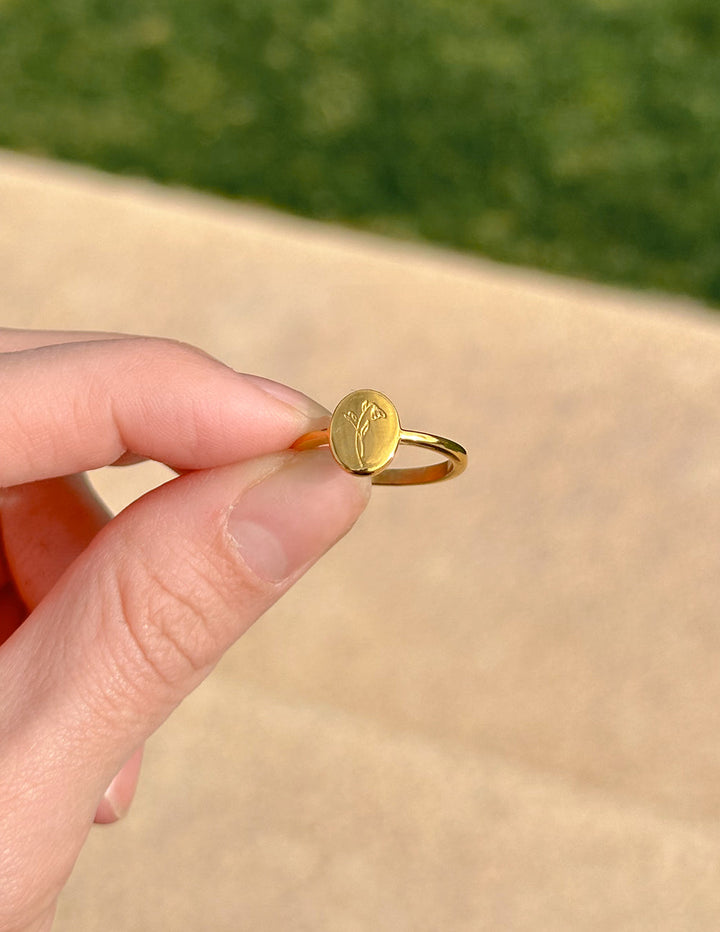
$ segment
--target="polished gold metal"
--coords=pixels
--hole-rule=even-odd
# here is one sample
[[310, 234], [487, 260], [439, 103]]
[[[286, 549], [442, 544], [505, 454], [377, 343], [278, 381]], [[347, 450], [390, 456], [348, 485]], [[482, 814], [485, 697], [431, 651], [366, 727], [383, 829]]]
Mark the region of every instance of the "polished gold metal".
[[[390, 485], [405, 485], [435, 482], [459, 475], [467, 466], [467, 452], [459, 443], [431, 434], [402, 430], [397, 410], [388, 397], [378, 391], [368, 389], [353, 391], [340, 401], [332, 415], [330, 428], [302, 435], [291, 447], [296, 450], [306, 450], [329, 444], [334, 458], [343, 469], [355, 475], [371, 476], [373, 484]], [[387, 468], [392, 461], [401, 443], [417, 446], [442, 455], [444, 460], [426, 466]]]

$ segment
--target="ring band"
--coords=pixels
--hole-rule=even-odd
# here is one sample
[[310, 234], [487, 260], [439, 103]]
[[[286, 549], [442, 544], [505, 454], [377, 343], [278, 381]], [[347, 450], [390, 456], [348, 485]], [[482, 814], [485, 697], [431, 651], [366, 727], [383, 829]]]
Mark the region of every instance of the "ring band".
[[[371, 476], [375, 485], [408, 485], [435, 482], [459, 475], [467, 466], [467, 451], [454, 441], [431, 434], [401, 430], [398, 414], [392, 402], [383, 394], [374, 390], [359, 390], [351, 393], [341, 400], [333, 413], [329, 428], [305, 434], [293, 443], [291, 449], [302, 451], [329, 444], [334, 459], [341, 467], [352, 474]], [[388, 468], [401, 443], [419, 447], [440, 454], [444, 458], [439, 462], [424, 466]]]

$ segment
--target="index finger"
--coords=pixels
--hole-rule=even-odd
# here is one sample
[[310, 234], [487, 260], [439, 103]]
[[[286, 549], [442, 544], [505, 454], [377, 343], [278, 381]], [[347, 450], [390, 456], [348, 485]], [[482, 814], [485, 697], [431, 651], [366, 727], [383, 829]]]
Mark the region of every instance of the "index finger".
[[49, 345], [0, 354], [0, 487], [83, 471], [111, 464], [128, 453], [164, 462], [176, 469], [189, 470], [218, 466], [287, 448], [311, 424], [327, 422], [327, 412], [309, 399], [276, 383], [237, 373], [200, 351], [183, 344], [155, 338], [114, 338]]
[[4, 327], [0, 327], [0, 353], [17, 351], [44, 346], [75, 342], [87, 342], [114, 339], [137, 339], [136, 335], [131, 335], [109, 331], [77, 331], [59, 330], [27, 329]]

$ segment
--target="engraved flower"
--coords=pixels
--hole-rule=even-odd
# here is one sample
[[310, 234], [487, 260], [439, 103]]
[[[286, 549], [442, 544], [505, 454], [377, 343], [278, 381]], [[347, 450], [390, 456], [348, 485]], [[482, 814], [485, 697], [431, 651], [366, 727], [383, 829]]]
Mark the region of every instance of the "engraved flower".
[[372, 421], [387, 417], [385, 411], [374, 402], [364, 399], [362, 403], [359, 416], [355, 411], [349, 411], [344, 414], [345, 418], [350, 421], [355, 429], [355, 449], [360, 463], [364, 464], [364, 438], [368, 431]]

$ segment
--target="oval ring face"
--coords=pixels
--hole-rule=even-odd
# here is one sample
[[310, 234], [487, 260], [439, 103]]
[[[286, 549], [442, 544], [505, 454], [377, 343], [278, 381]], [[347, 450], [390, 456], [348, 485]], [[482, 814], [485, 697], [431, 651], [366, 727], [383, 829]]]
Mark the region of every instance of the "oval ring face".
[[400, 425], [398, 413], [391, 401], [382, 393], [372, 390], [359, 390], [351, 393], [341, 400], [333, 413], [330, 429], [330, 447], [335, 460], [347, 471], [361, 475], [373, 475], [386, 467], [395, 455], [400, 437]]

